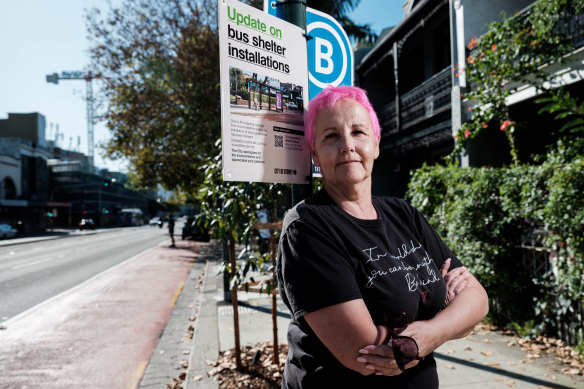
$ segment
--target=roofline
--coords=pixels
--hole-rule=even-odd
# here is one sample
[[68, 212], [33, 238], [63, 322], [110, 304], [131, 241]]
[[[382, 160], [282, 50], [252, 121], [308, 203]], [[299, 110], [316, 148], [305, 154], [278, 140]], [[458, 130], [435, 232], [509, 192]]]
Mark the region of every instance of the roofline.
[[358, 71], [376, 54], [378, 50], [381, 50], [380, 46], [384, 46], [386, 42], [393, 40], [394, 36], [398, 34], [403, 27], [411, 18], [415, 17], [426, 4], [431, 2], [433, 0], [423, 0], [416, 5], [407, 17], [403, 19], [400, 23], [393, 27], [389, 34], [386, 36], [369, 51], [362, 59], [360, 63], [354, 71]]

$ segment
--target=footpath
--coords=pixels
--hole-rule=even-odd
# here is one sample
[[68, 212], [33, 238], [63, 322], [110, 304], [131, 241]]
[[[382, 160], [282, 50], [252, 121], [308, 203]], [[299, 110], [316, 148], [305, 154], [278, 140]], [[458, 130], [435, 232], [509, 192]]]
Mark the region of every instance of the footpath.
[[[223, 277], [217, 277], [222, 261], [221, 245], [216, 241], [212, 241], [200, 250], [198, 262], [204, 262], [204, 276], [189, 277], [178, 300], [169, 323], [147, 368], [139, 386], [141, 388], [191, 388], [214, 389], [219, 388], [218, 374], [209, 374], [214, 368], [209, 362], [218, 360], [219, 353], [234, 348], [233, 312], [231, 303], [226, 301]], [[540, 388], [584, 388], [584, 378], [581, 370], [552, 355], [530, 349], [522, 349], [520, 340], [512, 336], [479, 328], [466, 338], [446, 343], [435, 352], [437, 362], [441, 388], [512, 388], [527, 389]], [[265, 294], [238, 292], [239, 308], [240, 340], [241, 347], [255, 345], [263, 341], [272, 342], [271, 298]], [[280, 345], [286, 343], [286, 331], [290, 316], [285, 306], [278, 299], [278, 336]]]

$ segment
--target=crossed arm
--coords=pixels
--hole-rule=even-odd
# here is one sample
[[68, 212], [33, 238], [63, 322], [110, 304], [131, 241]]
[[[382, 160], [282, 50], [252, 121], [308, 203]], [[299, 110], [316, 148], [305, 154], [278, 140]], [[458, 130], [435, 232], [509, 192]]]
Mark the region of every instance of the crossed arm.
[[[330, 306], [305, 315], [306, 321], [324, 344], [343, 365], [364, 375], [374, 374], [396, 375], [401, 373], [394, 360], [390, 347], [386, 345], [389, 332], [386, 327], [374, 324], [363, 300], [359, 299]], [[410, 324], [400, 335], [414, 337], [419, 347], [420, 356], [428, 355], [446, 341], [463, 337], [470, 333], [474, 327], [488, 313], [488, 298], [484, 289], [476, 279], [464, 268], [457, 268], [448, 273], [450, 263], [448, 259], [441, 269], [447, 285], [446, 307], [433, 318], [426, 321], [417, 321]], [[413, 361], [405, 367], [409, 368], [415, 366], [419, 361]]]

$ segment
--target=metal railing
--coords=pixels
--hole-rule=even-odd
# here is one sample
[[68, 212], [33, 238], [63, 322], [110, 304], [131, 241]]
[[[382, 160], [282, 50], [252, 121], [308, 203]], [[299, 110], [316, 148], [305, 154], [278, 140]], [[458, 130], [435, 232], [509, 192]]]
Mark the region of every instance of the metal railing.
[[429, 79], [415, 88], [401, 96], [400, 100], [402, 109], [401, 112], [401, 127], [405, 129], [450, 108], [451, 102], [450, 97], [451, 93], [452, 83], [449, 66], [433, 76]]
[[398, 129], [396, 104], [394, 100], [382, 108], [379, 113], [379, 118], [382, 129], [382, 136], [386, 136], [408, 128], [422, 121], [432, 117], [451, 108], [451, 94], [452, 82], [450, 72], [450, 67], [447, 67], [410, 91], [400, 96], [400, 125]]
[[[555, 17], [557, 21], [553, 30], [557, 34], [565, 38], [564, 44], [571, 46], [573, 50], [577, 49], [584, 46], [584, 14], [576, 14], [576, 10], [573, 5], [573, 1], [568, 1], [563, 12], [557, 15], [549, 15], [549, 17]], [[523, 10], [514, 16], [518, 20], [523, 22], [526, 26], [530, 27], [529, 17], [531, 14], [534, 3]]]
[[396, 104], [395, 100], [384, 107], [382, 109], [379, 113], [379, 118], [380, 124], [382, 128], [382, 136], [385, 135], [397, 132], [398, 128], [396, 117], [397, 116], [396, 109]]
[[[583, 335], [584, 306], [582, 301], [574, 300], [567, 302], [558, 292], [562, 289], [558, 286], [557, 290], [551, 293], [554, 297], [553, 304], [557, 312], [565, 312], [549, 319], [554, 323], [553, 328], [548, 328], [549, 334], [559, 338], [571, 345], [576, 345]], [[554, 264], [552, 259], [558, 257], [558, 251], [545, 246], [542, 242], [544, 237], [548, 232], [544, 230], [536, 229], [528, 236], [524, 237], [521, 246], [523, 265], [525, 271], [535, 278], [547, 278], [551, 276], [555, 280]]]

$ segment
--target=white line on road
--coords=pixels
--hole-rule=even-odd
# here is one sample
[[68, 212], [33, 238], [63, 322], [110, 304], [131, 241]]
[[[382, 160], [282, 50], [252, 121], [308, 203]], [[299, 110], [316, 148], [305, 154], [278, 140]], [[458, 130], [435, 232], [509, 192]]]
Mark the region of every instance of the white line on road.
[[50, 261], [54, 259], [55, 258], [52, 257], [48, 258], [39, 260], [24, 264], [19, 265], [12, 267], [12, 270], [15, 270], [23, 268]]
[[44, 301], [16, 315], [1, 323], [3, 326], [8, 327], [21, 318], [35, 311], [57, 299], [67, 294], [69, 294], [98, 278], [108, 273], [116, 270], [116, 269], [146, 253], [154, 249], [158, 246], [151, 247], [111, 267], [76, 285], [71, 288], [51, 297]]

